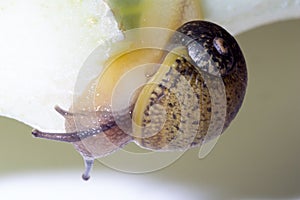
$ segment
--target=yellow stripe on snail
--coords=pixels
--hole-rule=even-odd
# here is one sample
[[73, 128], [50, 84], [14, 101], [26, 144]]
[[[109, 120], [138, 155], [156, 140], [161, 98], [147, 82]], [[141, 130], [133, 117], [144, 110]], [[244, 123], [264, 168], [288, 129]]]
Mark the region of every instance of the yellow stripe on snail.
[[151, 97], [151, 93], [157, 88], [159, 83], [161, 83], [162, 80], [165, 75], [169, 70], [170, 66], [173, 64], [175, 59], [176, 59], [177, 55], [173, 53], [169, 53], [163, 63], [159, 69], [156, 73], [143, 88], [140, 93], [138, 98], [135, 104], [135, 108], [133, 114], [134, 130], [134, 134], [137, 138], [138, 140], [138, 137], [142, 137], [142, 122], [144, 118], [143, 112], [148, 104], [148, 101]]
[[[201, 136], [202, 132], [198, 131], [200, 124], [200, 102], [199, 95], [196, 94], [198, 80], [200, 76], [198, 71], [190, 62], [186, 47], [180, 47], [175, 49], [167, 55], [164, 61], [158, 71], [141, 91], [135, 105], [135, 108], [133, 113], [134, 131], [135, 142], [144, 148], [161, 151], [180, 150], [188, 149], [194, 143], [200, 144], [200, 140], [196, 138]], [[204, 128], [202, 131], [206, 131]]]

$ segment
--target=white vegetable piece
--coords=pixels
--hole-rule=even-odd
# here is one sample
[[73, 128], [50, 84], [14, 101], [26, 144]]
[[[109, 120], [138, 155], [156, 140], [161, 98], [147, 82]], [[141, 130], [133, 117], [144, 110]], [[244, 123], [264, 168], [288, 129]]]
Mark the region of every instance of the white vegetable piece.
[[107, 40], [115, 40], [122, 35], [114, 18], [112, 13], [106, 4], [100, 0], [87, 0], [83, 1], [71, 0], [53, 0], [49, 1], [43, 0], [7, 0], [5, 1], [0, 1], [0, 23], [1, 27], [0, 36], [0, 55], [1, 59], [0, 68], [0, 115], [16, 119], [31, 126], [42, 130], [55, 131], [64, 131], [64, 119], [54, 110], [54, 106], [58, 105], [66, 109], [70, 107], [77, 75], [84, 62], [90, 53], [100, 44]]

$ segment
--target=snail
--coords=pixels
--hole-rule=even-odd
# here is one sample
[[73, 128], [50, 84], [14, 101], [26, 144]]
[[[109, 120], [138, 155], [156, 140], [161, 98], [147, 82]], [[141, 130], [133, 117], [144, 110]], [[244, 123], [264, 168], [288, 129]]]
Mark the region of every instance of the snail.
[[[246, 63], [242, 52], [237, 42], [225, 29], [211, 22], [198, 20], [184, 23], [171, 37], [167, 45], [171, 51], [164, 54], [162, 63], [150, 77], [147, 84], [138, 90], [127, 108], [114, 111], [111, 105], [97, 105], [95, 110], [88, 111], [74, 112], [64, 110], [59, 107], [55, 107], [56, 111], [66, 118], [66, 133], [47, 133], [35, 129], [31, 132], [35, 137], [72, 143], [76, 149], [84, 156], [86, 169], [82, 176], [85, 181], [89, 179], [94, 159], [108, 155], [129, 143], [134, 142], [143, 148], [154, 151], [180, 151], [199, 146], [208, 140], [218, 136], [225, 131], [240, 109], [245, 95], [247, 84], [247, 74]], [[95, 91], [101, 97], [101, 91], [97, 91], [97, 86], [94, 85]]]

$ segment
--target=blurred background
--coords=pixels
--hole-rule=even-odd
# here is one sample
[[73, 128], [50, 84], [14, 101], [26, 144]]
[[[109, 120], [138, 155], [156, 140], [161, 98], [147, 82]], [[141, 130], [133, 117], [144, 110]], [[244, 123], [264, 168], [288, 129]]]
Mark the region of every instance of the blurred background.
[[84, 167], [81, 156], [74, 149], [72, 145], [36, 139], [31, 136], [31, 127], [7, 118], [0, 118], [0, 199], [26, 198], [61, 199], [68, 197], [75, 199], [87, 198], [92, 199], [100, 199], [106, 197], [113, 199], [119, 198], [128, 199], [229, 199], [300, 199], [300, 77], [300, 20], [292, 20], [273, 24], [257, 28], [237, 36], [237, 40], [242, 48], [248, 64], [249, 78], [248, 88], [245, 101], [241, 110], [229, 129], [222, 135], [217, 144], [209, 156], [202, 160], [198, 160], [199, 149], [193, 149], [186, 152], [183, 156], [170, 166], [156, 172], [143, 174], [128, 174], [116, 171], [96, 162], [91, 180], [87, 182], [83, 182], [80, 177]]

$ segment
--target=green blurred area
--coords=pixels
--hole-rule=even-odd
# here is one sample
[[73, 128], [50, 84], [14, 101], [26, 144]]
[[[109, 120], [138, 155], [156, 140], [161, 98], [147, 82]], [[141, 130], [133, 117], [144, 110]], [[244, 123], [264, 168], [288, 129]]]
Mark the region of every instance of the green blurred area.
[[83, 167], [81, 156], [76, 152], [71, 144], [62, 143], [56, 142], [51, 142], [44, 140], [36, 139], [31, 136], [31, 132], [32, 128], [25, 125], [24, 124], [11, 119], [0, 117], [0, 132], [1, 136], [0, 145], [0, 176], [9, 173], [21, 172], [24, 171], [39, 170], [68, 167], [71, 168], [78, 166], [79, 167]]
[[[140, 175], [187, 185], [192, 188], [211, 188], [222, 194], [223, 198], [271, 198], [286, 199], [300, 196], [300, 161], [299, 157], [300, 149], [300, 133], [299, 129], [300, 115], [300, 44], [299, 40], [300, 32], [300, 20], [293, 20], [274, 24], [255, 29], [237, 36], [239, 42], [244, 52], [247, 61], [249, 73], [249, 85], [242, 109], [230, 127], [220, 139], [216, 147], [210, 155], [203, 160], [199, 160], [197, 156], [199, 149], [193, 149], [185, 153], [183, 157], [169, 167], [154, 173]], [[67, 144], [36, 139], [31, 136], [31, 128], [13, 120], [0, 118], [0, 161], [0, 177], [6, 175], [36, 171], [41, 171], [47, 169], [58, 170], [76, 168], [80, 174], [83, 169], [83, 163], [80, 155], [74, 150], [72, 146]], [[104, 166], [97, 164], [94, 171], [103, 170]]]
[[121, 29], [126, 30], [127, 30], [140, 27], [139, 26], [139, 21], [141, 13], [141, 11], [140, 6], [146, 1], [144, 0], [106, 0], [109, 6], [113, 11], [117, 21]]

